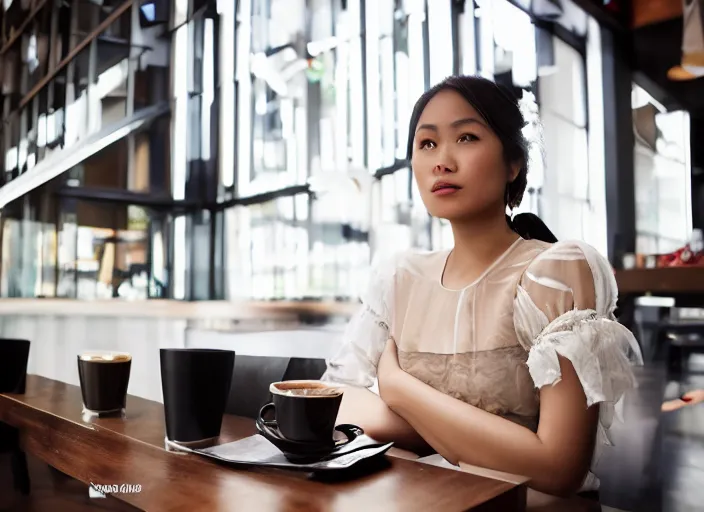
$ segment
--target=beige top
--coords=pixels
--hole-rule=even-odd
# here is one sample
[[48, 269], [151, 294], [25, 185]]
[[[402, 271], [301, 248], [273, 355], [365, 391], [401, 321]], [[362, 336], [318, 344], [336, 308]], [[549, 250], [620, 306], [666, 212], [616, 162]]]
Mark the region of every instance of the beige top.
[[[442, 276], [450, 251], [430, 252], [409, 251], [374, 266], [368, 290], [362, 298], [363, 306], [348, 326], [342, 348], [329, 362], [324, 379], [361, 387], [374, 386], [379, 358], [389, 336], [393, 336], [399, 348], [399, 362], [405, 371], [439, 391], [536, 430], [539, 411], [539, 388], [560, 380], [558, 353], [572, 362], [583, 386], [588, 404], [601, 403], [597, 450], [604, 444], [611, 444], [607, 434], [614, 415], [614, 407], [625, 391], [636, 384], [630, 364], [641, 361], [640, 350], [630, 331], [615, 321], [616, 283], [609, 263], [593, 248], [581, 242], [561, 242], [555, 244], [519, 239], [475, 281], [458, 291], [442, 286]], [[597, 489], [598, 481], [591, 473], [582, 489]]]

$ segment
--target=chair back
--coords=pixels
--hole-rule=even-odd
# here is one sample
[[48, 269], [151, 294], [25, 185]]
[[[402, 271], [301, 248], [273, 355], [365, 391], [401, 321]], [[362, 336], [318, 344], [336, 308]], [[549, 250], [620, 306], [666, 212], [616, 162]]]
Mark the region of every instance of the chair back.
[[262, 406], [271, 401], [271, 395], [269, 389], [271, 383], [286, 380], [316, 380], [321, 378], [326, 368], [324, 359], [257, 356], [244, 356], [236, 355], [233, 377], [228, 402], [225, 413], [250, 418], [256, 418]]

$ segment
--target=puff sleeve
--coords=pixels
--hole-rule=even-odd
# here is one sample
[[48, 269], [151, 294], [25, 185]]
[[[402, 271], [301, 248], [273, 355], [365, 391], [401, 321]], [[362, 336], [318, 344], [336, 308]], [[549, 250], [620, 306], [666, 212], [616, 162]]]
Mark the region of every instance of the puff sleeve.
[[390, 334], [394, 293], [394, 285], [399, 254], [376, 262], [372, 267], [366, 291], [361, 295], [361, 307], [350, 320], [344, 332], [341, 346], [337, 353], [327, 361], [327, 369], [321, 380], [359, 387], [370, 388], [376, 383], [377, 365]]
[[[632, 333], [615, 320], [614, 313], [617, 297], [616, 281], [609, 263], [592, 247], [581, 242], [558, 242], [534, 259], [524, 273], [517, 288], [514, 306], [514, 324], [519, 342], [528, 352], [527, 366], [536, 388], [557, 383], [561, 377], [558, 354], [571, 362], [582, 385], [588, 406], [600, 403], [600, 414], [593, 468], [603, 445], [612, 445], [609, 433], [617, 404], [621, 401], [626, 391], [637, 386], [632, 368], [633, 364], [643, 364], [640, 349]], [[592, 483], [587, 482], [585, 488], [598, 488], [598, 480], [591, 474]]]

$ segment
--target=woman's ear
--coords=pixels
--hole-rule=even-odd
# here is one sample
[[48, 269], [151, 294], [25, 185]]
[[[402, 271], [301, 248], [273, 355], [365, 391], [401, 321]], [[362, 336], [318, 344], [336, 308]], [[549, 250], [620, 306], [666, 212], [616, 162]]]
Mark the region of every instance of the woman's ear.
[[514, 162], [510, 165], [509, 172], [509, 183], [513, 183], [516, 179], [520, 173], [522, 166], [523, 168], [524, 162], [520, 159]]

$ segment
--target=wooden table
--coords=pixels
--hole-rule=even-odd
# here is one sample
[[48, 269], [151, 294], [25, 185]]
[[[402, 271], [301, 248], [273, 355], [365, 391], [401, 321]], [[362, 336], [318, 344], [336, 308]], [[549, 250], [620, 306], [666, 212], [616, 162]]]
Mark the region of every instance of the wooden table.
[[[317, 511], [394, 511], [521, 510], [525, 508], [525, 486], [420, 463], [391, 456], [375, 471], [335, 477], [314, 476], [309, 474], [257, 468], [237, 469], [196, 455], [171, 453], [164, 450], [164, 429], [162, 404], [130, 396], [127, 402], [127, 419], [103, 418], [87, 423], [82, 420], [80, 388], [37, 376], [29, 375], [25, 395], [0, 394], [0, 420], [19, 429], [22, 446], [26, 451], [81, 482], [99, 484], [139, 484], [142, 492], [114, 496], [142, 510], [194, 511], [198, 510]], [[255, 430], [252, 420], [227, 415], [223, 421], [221, 442], [230, 442], [253, 434]]]

